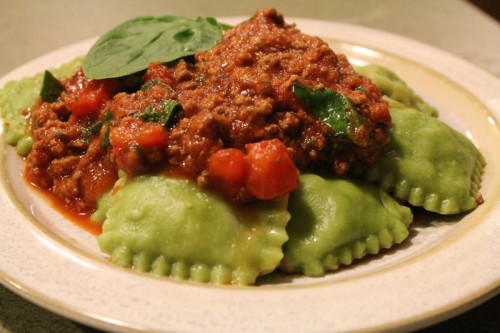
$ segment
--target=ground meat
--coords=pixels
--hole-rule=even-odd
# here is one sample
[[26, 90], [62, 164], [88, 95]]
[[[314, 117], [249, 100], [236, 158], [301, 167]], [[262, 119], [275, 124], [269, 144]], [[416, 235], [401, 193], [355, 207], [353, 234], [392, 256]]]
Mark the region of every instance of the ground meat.
[[[390, 121], [387, 104], [382, 100], [380, 91], [372, 82], [356, 74], [344, 56], [335, 54], [322, 39], [305, 35], [292, 25], [287, 25], [280, 14], [273, 9], [265, 9], [257, 12], [253, 18], [226, 32], [221, 42], [209, 51], [196, 53], [194, 66], [182, 61], [172, 68], [161, 65], [153, 65], [146, 75], [147, 79], [158, 79], [173, 87], [183, 108], [186, 119], [178, 126], [172, 129], [170, 151], [177, 163], [184, 164], [197, 171], [204, 169], [208, 154], [220, 146], [241, 148], [247, 143], [276, 138], [285, 142], [295, 162], [302, 169], [324, 167], [338, 174], [344, 174], [357, 162], [368, 163], [373, 162], [381, 149], [387, 142], [387, 131]], [[319, 89], [330, 89], [341, 93], [351, 100], [366, 118], [365, 122], [354, 129], [353, 142], [337, 144], [337, 152], [333, 156], [328, 148], [332, 141], [332, 129], [307, 111], [291, 90], [295, 81]], [[210, 119], [210, 132], [196, 124]], [[199, 143], [197, 149], [186, 149], [191, 142]], [[179, 162], [178, 155], [185, 156]]]
[[[91, 155], [94, 150], [89, 148], [89, 126], [95, 120], [91, 117], [74, 116], [67, 105], [74, 105], [75, 95], [85, 89], [90, 85], [97, 86], [95, 82], [84, 77], [83, 73], [80, 68], [70, 79], [62, 79], [65, 90], [62, 96], [54, 103], [40, 103], [34, 106], [30, 113], [29, 131], [34, 139], [34, 144], [26, 159], [25, 172], [26, 179], [36, 186], [50, 191], [70, 209], [77, 212], [82, 212], [94, 207], [96, 203], [96, 197], [90, 198], [89, 191], [85, 188], [90, 182], [82, 183], [82, 176], [88, 173], [90, 164], [87, 155]], [[116, 167], [114, 167], [113, 181], [102, 182], [107, 171], [100, 169], [92, 178], [93, 183], [105, 184], [107, 191], [116, 179]], [[92, 186], [94, 196], [104, 193], [95, 191], [96, 186]], [[101, 105], [99, 100], [99, 104], [95, 111], [97, 115]], [[100, 154], [95, 160], [100, 160]]]
[[[318, 169], [338, 174], [345, 174], [357, 163], [372, 163], [388, 140], [390, 117], [387, 104], [382, 100], [380, 91], [371, 81], [356, 74], [345, 57], [334, 53], [322, 39], [303, 34], [293, 25], [286, 24], [282, 16], [273, 9], [261, 9], [251, 19], [225, 32], [221, 42], [210, 50], [196, 53], [194, 61], [182, 60], [168, 64], [152, 63], [143, 77], [142, 88], [135, 91], [120, 88], [118, 80], [96, 81], [85, 78], [81, 70], [68, 80], [62, 80], [66, 91], [56, 103], [40, 103], [31, 113], [30, 128], [35, 140], [32, 153], [28, 154], [26, 172], [28, 179], [38, 186], [51, 190], [77, 211], [95, 206], [97, 198], [112, 186], [117, 177], [118, 168], [124, 170], [130, 176], [161, 171], [178, 174], [197, 180], [200, 186], [216, 187], [207, 169], [208, 160], [216, 151], [235, 148], [244, 151], [247, 144], [275, 139], [285, 144], [286, 150], [297, 167], [303, 170]], [[293, 92], [292, 87], [296, 82], [317, 90], [328, 89], [345, 95], [363, 116], [363, 123], [352, 124], [352, 136], [348, 142], [336, 139], [332, 128], [312, 114]], [[82, 95], [99, 96], [93, 103], [79, 103]], [[252, 199], [250, 193], [242, 193], [233, 199], [240, 202]]]
[[74, 200], [79, 197], [80, 192], [78, 186], [74, 181], [72, 175], [88, 146], [85, 138], [86, 128], [77, 124], [72, 124], [67, 121], [59, 119], [58, 115], [62, 107], [60, 103], [49, 104], [44, 103], [34, 109], [31, 114], [31, 131], [35, 142], [30, 153], [27, 157], [25, 171], [26, 178], [35, 185], [44, 189], [51, 189], [61, 199], [69, 204], [73, 202], [75, 203], [70, 205], [76, 210], [80, 210], [79, 205]]

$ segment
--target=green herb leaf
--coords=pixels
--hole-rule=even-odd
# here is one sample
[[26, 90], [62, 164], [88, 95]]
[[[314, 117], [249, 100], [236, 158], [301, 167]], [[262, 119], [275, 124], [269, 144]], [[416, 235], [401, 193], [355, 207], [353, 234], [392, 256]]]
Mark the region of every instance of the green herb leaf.
[[46, 70], [44, 73], [43, 82], [40, 94], [41, 98], [43, 102], [52, 103], [56, 101], [64, 91], [64, 87], [54, 75], [50, 71]]
[[140, 90], [144, 92], [145, 92], [151, 88], [152, 86], [157, 84], [169, 89], [173, 92], [176, 92], [170, 86], [156, 79], [153, 79], [146, 82], [142, 85]]
[[87, 140], [90, 140], [91, 135], [96, 135], [100, 132], [103, 125], [107, 122], [111, 120], [113, 116], [113, 114], [109, 109], [103, 118], [103, 119], [91, 124], [87, 129]]
[[349, 99], [342, 94], [328, 89], [320, 90], [311, 89], [295, 82], [293, 89], [294, 94], [306, 105], [310, 113], [311, 113], [327, 124], [333, 129], [335, 138], [350, 138], [355, 127], [359, 126], [363, 121], [363, 117]]
[[168, 123], [173, 117], [177, 112], [181, 110], [180, 104], [176, 101], [170, 100], [165, 100], [164, 103], [165, 121], [163, 122], [166, 126]]
[[202, 18], [192, 19], [174, 16], [147, 16], [132, 19], [123, 23], [101, 36], [88, 53], [83, 62], [83, 69], [86, 76], [95, 79], [101, 79], [126, 76], [146, 69], [151, 62], [169, 62], [181, 58], [194, 55], [198, 50], [207, 50], [217, 44], [221, 38], [224, 27], [212, 18]]
[[155, 110], [154, 108], [150, 106], [140, 113], [137, 114], [137, 116], [146, 121], [155, 122], [160, 123], [166, 126], [178, 111], [179, 112], [181, 108], [179, 103], [174, 100], [164, 100], [163, 103], [163, 109], [159, 110]]

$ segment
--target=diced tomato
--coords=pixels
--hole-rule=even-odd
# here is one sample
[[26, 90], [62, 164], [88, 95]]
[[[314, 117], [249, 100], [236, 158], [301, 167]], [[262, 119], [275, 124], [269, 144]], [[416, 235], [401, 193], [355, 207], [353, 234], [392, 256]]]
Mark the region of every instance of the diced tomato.
[[145, 149], [153, 147], [161, 146], [166, 145], [168, 140], [167, 135], [162, 124], [156, 123], [145, 123], [149, 126], [144, 126], [137, 136], [137, 142], [140, 147]]
[[70, 112], [78, 117], [94, 117], [98, 115], [101, 108], [104, 103], [112, 98], [115, 88], [114, 81], [108, 80], [100, 81], [92, 80], [87, 82], [85, 86], [81, 89], [76, 91], [65, 98], [66, 106]]
[[134, 140], [133, 129], [133, 123], [123, 122], [116, 126], [111, 128], [109, 132], [109, 141], [112, 147], [118, 149], [127, 147], [128, 144]]
[[118, 168], [124, 171], [129, 175], [134, 175], [142, 173], [155, 167], [162, 159], [162, 152], [168, 141], [168, 135], [162, 124], [151, 122], [146, 122], [134, 117], [128, 117], [121, 120], [119, 124], [110, 128], [108, 137]]
[[273, 139], [245, 145], [248, 152], [247, 156], [249, 165], [248, 175], [246, 181], [246, 187], [251, 194], [257, 198], [263, 200], [269, 200], [281, 197], [296, 189], [299, 185], [299, 172], [293, 161], [288, 153], [285, 145], [277, 139]]
[[167, 134], [162, 124], [151, 122], [143, 122], [135, 119], [123, 120], [117, 127], [112, 127], [109, 133], [109, 141], [113, 148], [123, 148], [132, 145], [136, 145], [144, 149], [166, 145], [168, 141]]
[[83, 194], [85, 202], [91, 205], [95, 205], [100, 197], [106, 192], [112, 188], [117, 179], [118, 174], [115, 165], [107, 159], [101, 159], [96, 162], [92, 163], [89, 167], [84, 170], [82, 177]]
[[208, 161], [208, 172], [212, 181], [219, 190], [223, 192], [227, 196], [236, 196], [244, 187], [248, 169], [248, 164], [246, 156], [242, 151], [234, 148], [226, 148], [218, 151], [211, 155]]
[[246, 197], [253, 197], [262, 200], [272, 200], [283, 196], [296, 189], [299, 185], [299, 172], [293, 161], [289, 155], [286, 147], [280, 140], [274, 139], [246, 145], [247, 154], [235, 148], [222, 149], [213, 154], [208, 161], [208, 175], [213, 185], [227, 197], [236, 201], [246, 192]]

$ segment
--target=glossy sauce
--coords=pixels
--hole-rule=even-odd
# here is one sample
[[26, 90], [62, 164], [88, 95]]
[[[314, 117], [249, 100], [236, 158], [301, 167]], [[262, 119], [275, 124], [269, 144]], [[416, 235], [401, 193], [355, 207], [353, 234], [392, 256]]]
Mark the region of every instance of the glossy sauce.
[[77, 212], [71, 209], [69, 209], [59, 197], [51, 192], [41, 188], [30, 182], [24, 176], [24, 180], [26, 181], [27, 185], [31, 187], [45, 199], [49, 205], [66, 219], [77, 226], [95, 236], [99, 236], [102, 232], [102, 225], [91, 220], [91, 216], [94, 210], [88, 210], [80, 212]]
[[[272, 9], [262, 9], [252, 19], [226, 31], [220, 43], [209, 50], [195, 54], [194, 63], [184, 60], [166, 64], [152, 63], [142, 77], [140, 86], [129, 91], [117, 79], [91, 80], [79, 68], [71, 78], [62, 80], [65, 90], [56, 102], [38, 104], [30, 113], [30, 132], [35, 142], [26, 159], [26, 177], [32, 183], [50, 193], [58, 210], [87, 227], [88, 211], [96, 208], [98, 198], [112, 188], [118, 177], [118, 170], [123, 170], [129, 177], [174, 170], [197, 182], [200, 187], [216, 189], [231, 201], [242, 203], [261, 198], [246, 187], [219, 186], [220, 177], [213, 177], [219, 170], [206, 168], [212, 155], [224, 149], [237, 149], [244, 152], [247, 145], [272, 140], [280, 141], [296, 167], [302, 171], [318, 170], [339, 175], [346, 174], [353, 165], [373, 162], [387, 142], [390, 117], [387, 104], [381, 97], [381, 92], [371, 81], [358, 75], [344, 56], [335, 54], [322, 39], [303, 34], [292, 25], [286, 24], [281, 14]], [[335, 138], [332, 128], [313, 114], [295, 95], [292, 88], [295, 82], [317, 90], [328, 89], [341, 93], [353, 103], [363, 116], [362, 123], [352, 122], [353, 132], [352, 141]], [[179, 106], [173, 116], [165, 119], [166, 105], [173, 102]]]

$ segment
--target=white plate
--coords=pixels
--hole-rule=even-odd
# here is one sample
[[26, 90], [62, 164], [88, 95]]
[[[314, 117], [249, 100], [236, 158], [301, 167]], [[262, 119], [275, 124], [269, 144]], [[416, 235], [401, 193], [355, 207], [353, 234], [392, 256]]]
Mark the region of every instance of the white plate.
[[[497, 236], [500, 232], [500, 156], [499, 152], [500, 82], [497, 78], [451, 55], [414, 41], [390, 34], [349, 25], [302, 19], [287, 19], [294, 22], [305, 32], [323, 37], [331, 43], [336, 51], [347, 54], [354, 63], [378, 63], [393, 69], [430, 102], [440, 108], [443, 120], [468, 135], [484, 154], [488, 163], [481, 190], [486, 202], [466, 216], [420, 221], [414, 226], [409, 240], [398, 248], [321, 278], [265, 278], [258, 287], [222, 287], [156, 278], [117, 267], [109, 263], [98, 248], [95, 237], [83, 231], [59, 215], [42, 199], [25, 185], [20, 175], [21, 161], [10, 147], [5, 147], [1, 160], [0, 223], [0, 283], [33, 302], [74, 320], [109, 331], [188, 332], [210, 331], [269, 332], [307, 331], [401, 330], [416, 329], [462, 312], [498, 292], [500, 281], [500, 243]], [[67, 61], [86, 52], [93, 41], [89, 40], [57, 51], [35, 60], [9, 74], [0, 81], [0, 86], [10, 79], [23, 77]], [[240, 22], [242, 17], [224, 20], [229, 23]]]

